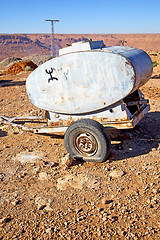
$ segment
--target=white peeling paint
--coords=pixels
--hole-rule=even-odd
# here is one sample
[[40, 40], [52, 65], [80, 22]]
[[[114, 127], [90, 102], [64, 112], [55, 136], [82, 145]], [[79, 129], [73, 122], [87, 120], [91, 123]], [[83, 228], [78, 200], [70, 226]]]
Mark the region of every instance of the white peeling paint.
[[138, 49], [120, 46], [113, 47], [109, 47], [81, 51], [78, 51], [79, 48], [83, 43], [77, 45], [77, 52], [74, 45], [74, 52], [68, 53], [48, 61], [32, 72], [28, 78], [26, 84], [27, 92], [30, 99], [35, 106], [53, 112], [65, 114], [79, 114], [88, 113], [102, 109], [111, 105], [119, 101], [137, 89], [147, 81], [152, 73], [152, 64], [149, 56], [143, 51]]

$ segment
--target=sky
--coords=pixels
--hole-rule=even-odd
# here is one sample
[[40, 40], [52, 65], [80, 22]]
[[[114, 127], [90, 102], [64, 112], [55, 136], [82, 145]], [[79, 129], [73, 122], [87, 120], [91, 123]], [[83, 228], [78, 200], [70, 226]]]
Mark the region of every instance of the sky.
[[55, 33], [64, 34], [92, 34], [129, 33], [160, 33], [160, 0], [87, 0], [26, 0], [28, 1], [20, 0], [0, 0], [0, 34], [7, 33], [11, 34], [18, 33], [51, 33], [51, 23], [44, 20], [49, 19], [58, 19], [61, 21], [54, 25]]

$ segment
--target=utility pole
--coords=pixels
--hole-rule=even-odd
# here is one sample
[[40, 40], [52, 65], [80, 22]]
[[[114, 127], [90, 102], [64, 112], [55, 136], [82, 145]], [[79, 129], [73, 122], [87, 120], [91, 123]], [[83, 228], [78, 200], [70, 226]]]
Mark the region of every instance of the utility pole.
[[54, 23], [59, 22], [59, 20], [44, 20], [46, 21], [50, 21], [51, 23], [51, 55], [53, 58], [56, 57], [55, 45], [54, 32]]

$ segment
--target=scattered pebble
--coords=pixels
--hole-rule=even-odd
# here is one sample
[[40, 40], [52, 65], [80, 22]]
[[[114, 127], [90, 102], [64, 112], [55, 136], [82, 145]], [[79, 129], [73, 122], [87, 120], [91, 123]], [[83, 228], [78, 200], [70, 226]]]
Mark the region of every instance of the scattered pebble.
[[64, 165], [68, 166], [68, 167], [72, 166], [73, 162], [73, 160], [70, 155], [69, 153], [67, 154], [62, 158], [61, 159], [61, 164]]
[[21, 200], [19, 199], [11, 202], [13, 206], [14, 205], [15, 206], [21, 203]]
[[125, 175], [125, 172], [121, 170], [116, 170], [118, 169], [111, 171], [110, 170], [109, 177], [116, 178], [123, 177], [121, 176]]
[[35, 199], [35, 202], [38, 206], [39, 211], [40, 210], [44, 209], [47, 205], [47, 200], [41, 197], [39, 197]]
[[13, 219], [9, 217], [4, 217], [0, 219], [0, 224], [3, 224], [8, 223]]
[[102, 204], [109, 204], [113, 202], [113, 200], [105, 199], [107, 198], [102, 198], [101, 201]]
[[45, 172], [40, 172], [39, 174], [39, 178], [37, 178], [41, 181], [44, 181], [49, 180], [49, 177], [47, 173]]
[[44, 163], [46, 166], [53, 167], [59, 165], [57, 163], [49, 161], [45, 161]]

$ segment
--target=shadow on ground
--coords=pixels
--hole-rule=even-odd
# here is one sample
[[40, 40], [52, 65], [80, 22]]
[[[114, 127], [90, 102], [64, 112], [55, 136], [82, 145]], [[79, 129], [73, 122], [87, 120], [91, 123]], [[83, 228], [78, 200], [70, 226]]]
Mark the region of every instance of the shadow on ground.
[[7, 136], [7, 132], [3, 131], [0, 129], [0, 137], [2, 137]]
[[155, 75], [150, 78], [152, 79], [160, 79], [160, 75]]
[[26, 81], [20, 81], [6, 80], [0, 80], [0, 87], [4, 87], [17, 86], [21, 86], [26, 84]]
[[121, 160], [138, 156], [144, 155], [150, 152], [153, 148], [157, 149], [159, 147], [160, 141], [160, 132], [159, 128], [160, 124], [160, 112], [151, 112], [147, 114], [147, 116], [143, 119], [142, 119], [140, 123], [133, 129], [129, 130], [125, 130], [123, 131], [123, 135], [117, 139], [121, 142], [118, 144], [113, 144], [112, 147], [112, 155], [114, 159], [114, 161]]
[[[121, 130], [119, 134], [114, 138], [111, 135], [111, 140], [115, 142], [116, 142], [117, 140], [118, 144], [113, 143], [111, 149], [112, 147], [111, 153], [109, 157], [109, 159], [115, 159], [112, 161], [116, 161], [143, 155], [148, 154], [154, 148], [158, 148], [160, 143], [160, 132], [159, 128], [160, 124], [160, 112], [156, 111], [158, 112], [152, 112], [148, 113], [146, 117], [142, 119], [140, 123], [133, 129], [123, 130]], [[61, 134], [42, 134], [55, 139], [63, 139], [65, 135]], [[83, 161], [79, 160], [78, 159], [78, 164], [80, 161], [83, 165]]]

